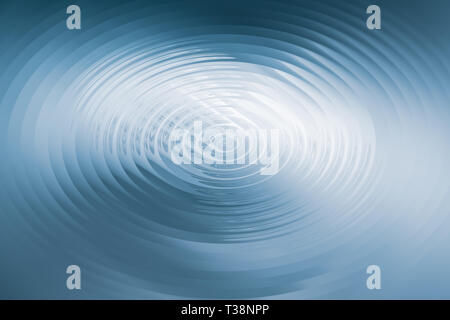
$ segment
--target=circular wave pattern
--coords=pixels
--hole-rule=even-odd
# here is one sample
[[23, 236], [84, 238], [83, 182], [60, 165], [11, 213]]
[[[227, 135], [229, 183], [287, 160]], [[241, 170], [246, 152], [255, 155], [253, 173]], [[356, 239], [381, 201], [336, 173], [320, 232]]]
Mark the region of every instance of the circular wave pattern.
[[[403, 57], [404, 43], [396, 41], [403, 31], [369, 39], [353, 14], [358, 11], [356, 4], [340, 10], [331, 4], [314, 4], [309, 8], [268, 2], [250, 17], [240, 10], [229, 24], [224, 23], [225, 12], [217, 22], [200, 14], [173, 12], [172, 23], [161, 23], [168, 13], [163, 5], [144, 10], [132, 10], [134, 3], [96, 17], [103, 22], [74, 36], [73, 43], [58, 46], [72, 36], [69, 32], [43, 45], [39, 37], [29, 48], [33, 55], [17, 75], [3, 101], [5, 105], [15, 99], [9, 118], [7, 146], [11, 171], [5, 174], [12, 186], [8, 195], [42, 246], [51, 247], [58, 243], [95, 271], [96, 294], [104, 294], [110, 286], [135, 296], [223, 297], [242, 298], [278, 296], [287, 294], [323, 296], [350, 286], [343, 280], [357, 271], [349, 266], [364, 257], [364, 251], [338, 264], [335, 256], [358, 246], [356, 239], [366, 242], [365, 233], [378, 222], [369, 216], [388, 190], [383, 179], [390, 169], [385, 155], [392, 147], [391, 134], [409, 118], [427, 114], [419, 98], [438, 99], [422, 89], [420, 80], [407, 81], [424, 66], [418, 55]], [[242, 130], [280, 130], [277, 174], [262, 176], [260, 164], [227, 165], [175, 164], [170, 155], [170, 135], [177, 127], [192, 133], [197, 120], [210, 128], [234, 128]], [[142, 19], [147, 12], [157, 26]], [[349, 270], [334, 274], [331, 266]], [[122, 11], [127, 12], [112, 19], [105, 18]], [[48, 31], [49, 36], [59, 28], [55, 26]], [[414, 108], [404, 109], [414, 99]], [[436, 77], [430, 70], [425, 76]]]

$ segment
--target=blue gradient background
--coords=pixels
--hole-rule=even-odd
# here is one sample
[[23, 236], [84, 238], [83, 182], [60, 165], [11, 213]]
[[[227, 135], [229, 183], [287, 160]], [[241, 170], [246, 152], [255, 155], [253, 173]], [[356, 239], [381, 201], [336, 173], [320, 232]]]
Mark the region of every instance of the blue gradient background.
[[[330, 1], [145, 1], [76, 1], [1, 1], [0, 19], [0, 298], [135, 298], [216, 298], [337, 299], [450, 298], [450, 168], [449, 164], [450, 114], [450, 38], [448, 17], [450, 4], [447, 0], [419, 1]], [[250, 128], [280, 128], [280, 172], [272, 176], [259, 176], [257, 167], [175, 166], [167, 154], [167, 136], [176, 124], [189, 129], [194, 120]], [[65, 286], [67, 265], [78, 264], [82, 270], [82, 291], [68, 291]], [[365, 26], [367, 6], [377, 3], [382, 9], [382, 31], [370, 31]], [[82, 30], [66, 30], [66, 7], [72, 3], [81, 6]], [[382, 291], [366, 289], [366, 268], [373, 263], [382, 269]]]

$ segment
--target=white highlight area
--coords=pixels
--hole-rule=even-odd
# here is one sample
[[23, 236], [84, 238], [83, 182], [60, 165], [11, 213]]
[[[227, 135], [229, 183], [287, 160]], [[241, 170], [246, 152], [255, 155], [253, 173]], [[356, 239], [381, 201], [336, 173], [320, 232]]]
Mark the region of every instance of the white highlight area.
[[158, 177], [153, 164], [157, 164], [169, 173], [186, 182], [203, 185], [206, 181], [216, 180], [215, 187], [222, 188], [231, 180], [236, 181], [233, 187], [247, 187], [281, 174], [280, 179], [290, 178], [298, 186], [304, 186], [313, 192], [338, 194], [352, 185], [352, 196], [357, 193], [358, 185], [364, 185], [371, 170], [375, 148], [375, 137], [370, 118], [355, 100], [337, 87], [324, 93], [317, 88], [334, 85], [329, 83], [320, 84], [324, 78], [293, 65], [285, 65], [289, 73], [266, 66], [243, 62], [229, 54], [220, 53], [212, 54], [204, 44], [184, 44], [182, 49], [169, 47], [147, 48], [125, 54], [113, 53], [88, 71], [84, 79], [89, 79], [78, 99], [83, 131], [91, 137], [92, 153], [102, 157], [106, 154], [111, 168], [135, 170], [137, 164]]

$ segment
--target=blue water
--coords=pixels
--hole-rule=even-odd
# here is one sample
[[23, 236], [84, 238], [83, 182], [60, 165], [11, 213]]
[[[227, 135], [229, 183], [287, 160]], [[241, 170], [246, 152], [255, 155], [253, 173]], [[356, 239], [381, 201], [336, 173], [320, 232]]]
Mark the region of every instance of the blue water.
[[[191, 1], [187, 2], [153, 1], [78, 1], [82, 15], [82, 30], [66, 29], [66, 6], [60, 2], [2, 1], [0, 13], [0, 298], [279, 298], [450, 298], [450, 165], [450, 58], [450, 37], [446, 14], [450, 9], [449, 1], [376, 1], [382, 11], [382, 30], [366, 29], [368, 1]], [[261, 176], [259, 165], [177, 165], [170, 159], [168, 138], [173, 127], [191, 129], [195, 121], [218, 126], [280, 130], [279, 173]], [[82, 271], [82, 291], [69, 291], [66, 287], [66, 266], [79, 265]], [[366, 289], [366, 266], [378, 264], [382, 271], [382, 291]]]

